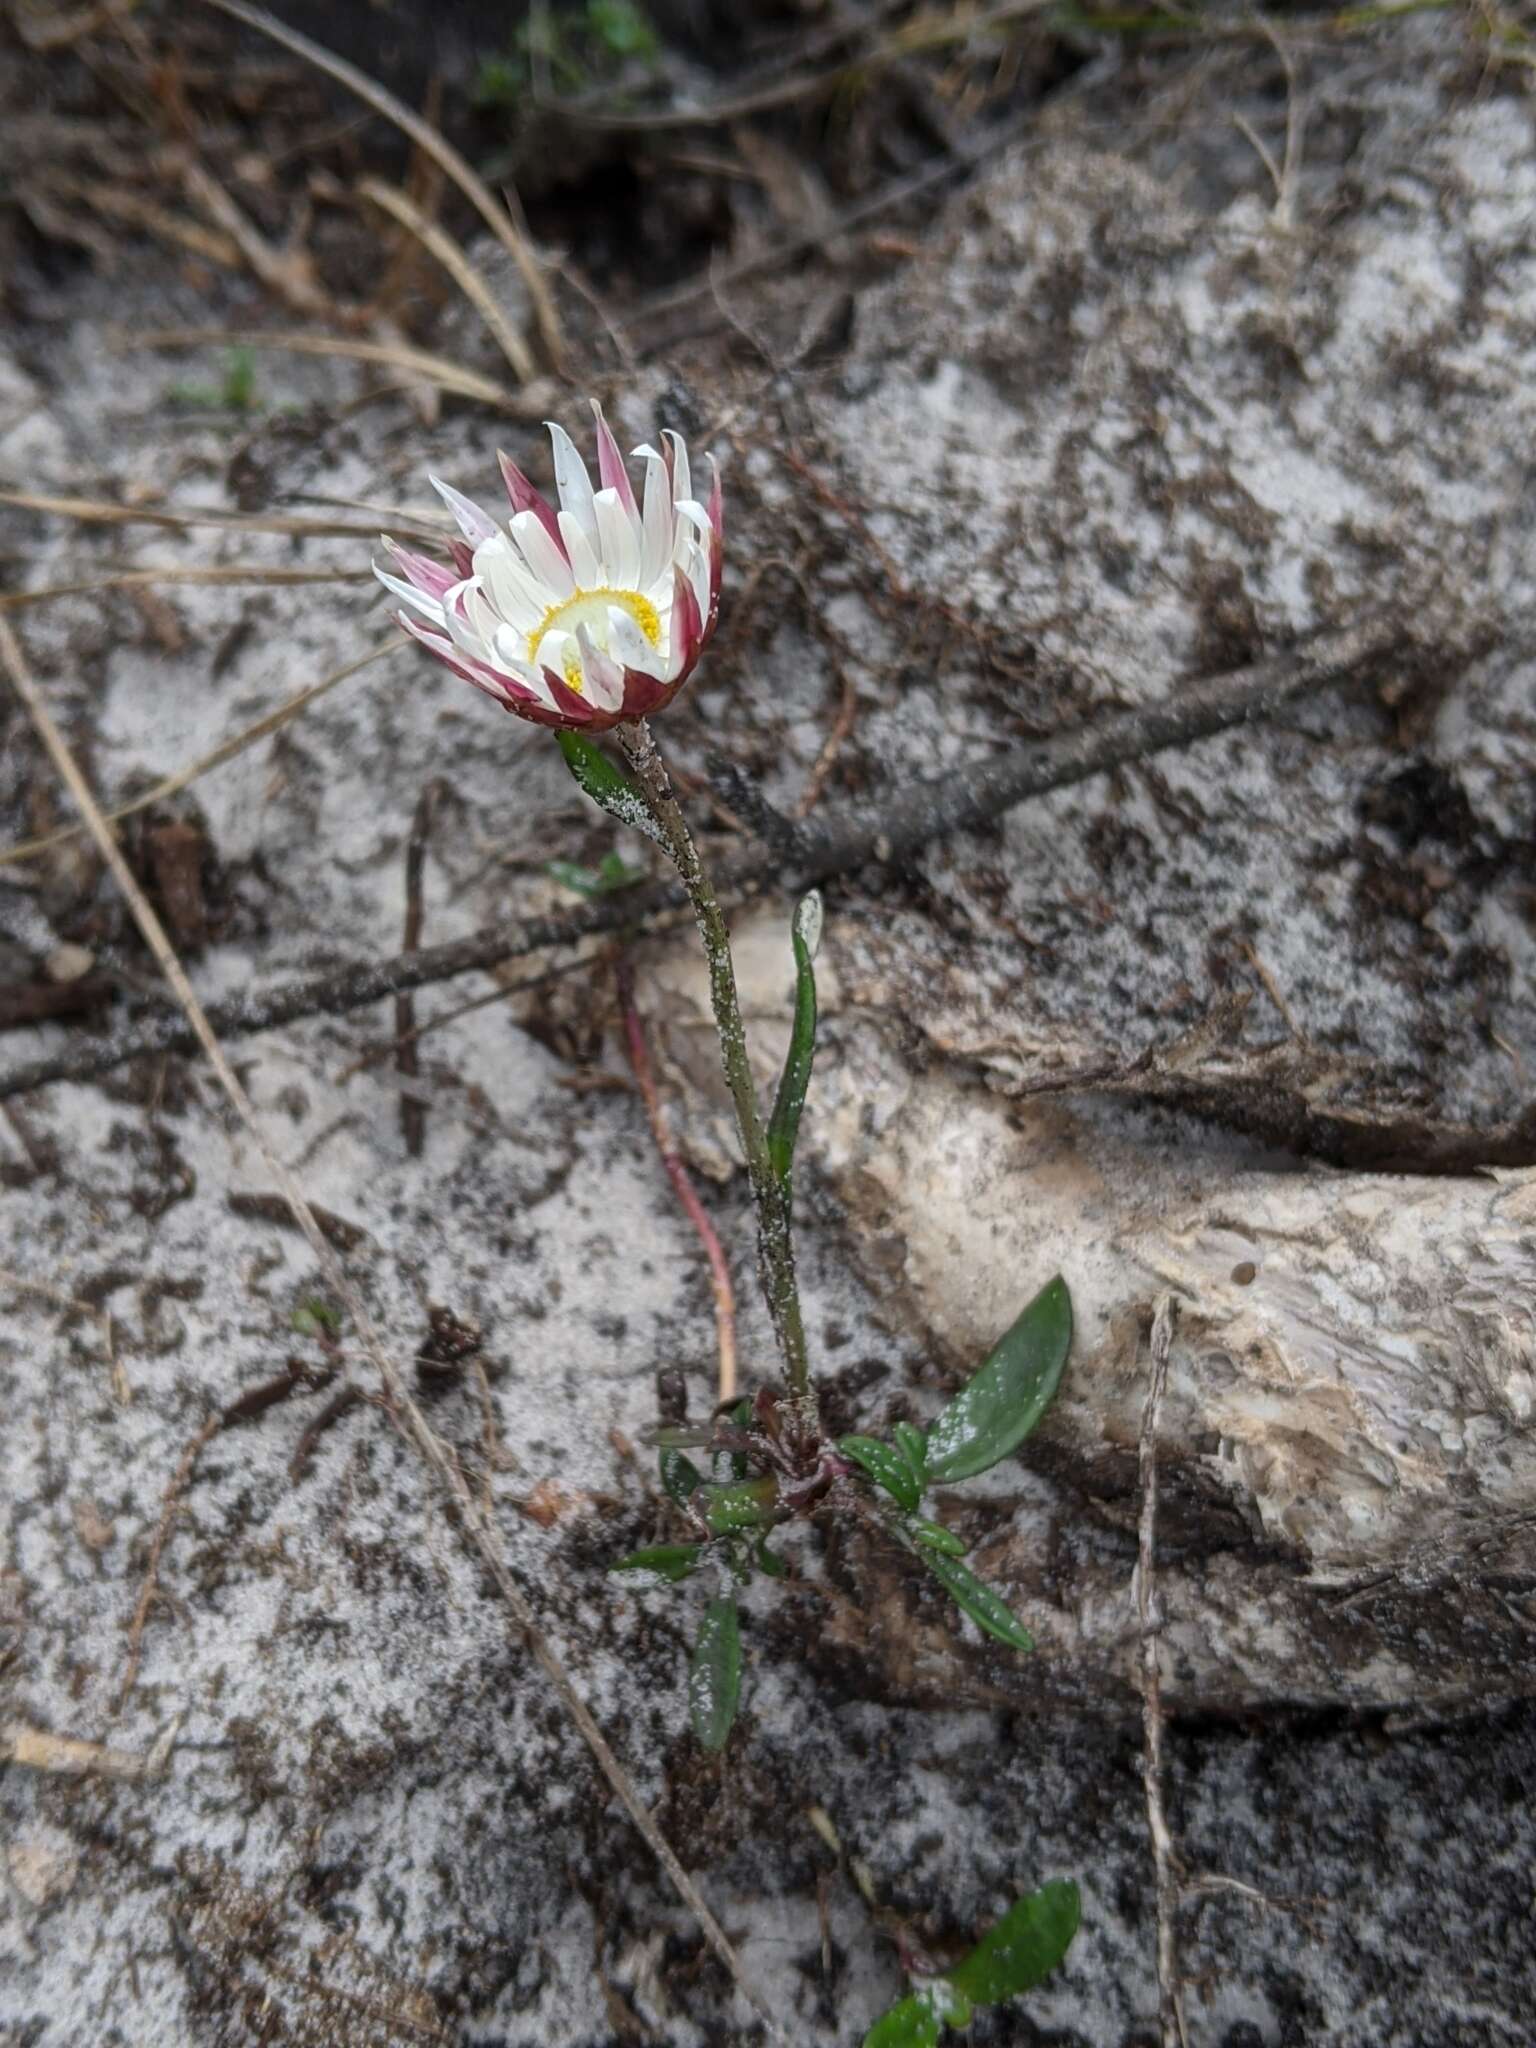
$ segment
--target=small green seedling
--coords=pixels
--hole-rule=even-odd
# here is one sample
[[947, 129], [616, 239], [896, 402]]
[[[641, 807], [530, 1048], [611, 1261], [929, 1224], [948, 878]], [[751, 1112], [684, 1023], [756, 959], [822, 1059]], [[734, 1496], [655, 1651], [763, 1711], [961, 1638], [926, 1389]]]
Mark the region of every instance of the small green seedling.
[[862, 2048], [936, 2048], [945, 2027], [967, 2027], [976, 2008], [1004, 2003], [1037, 1986], [1060, 1962], [1080, 1926], [1080, 1896], [1076, 1883], [1057, 1879], [1018, 1900], [957, 1965], [938, 1973], [911, 1971], [912, 1992], [889, 2009], [865, 2034]]

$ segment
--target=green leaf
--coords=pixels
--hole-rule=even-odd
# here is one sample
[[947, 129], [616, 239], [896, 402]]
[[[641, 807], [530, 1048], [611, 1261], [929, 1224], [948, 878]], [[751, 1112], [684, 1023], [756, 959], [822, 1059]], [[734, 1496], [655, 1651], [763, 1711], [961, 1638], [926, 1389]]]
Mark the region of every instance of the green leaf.
[[994, 2004], [1015, 1997], [1039, 1983], [1061, 1962], [1080, 1924], [1080, 1893], [1075, 1882], [1056, 1880], [1019, 1899], [948, 1975], [949, 1981], [976, 2005]]
[[1012, 1452], [1038, 1424], [1055, 1393], [1066, 1362], [1072, 1334], [1071, 1302], [1065, 1283], [1058, 1275], [1030, 1302], [975, 1375], [938, 1415], [927, 1434], [927, 1470], [929, 1483], [946, 1484], [979, 1474]]
[[817, 1023], [817, 1001], [813, 964], [819, 946], [823, 920], [822, 899], [816, 890], [802, 898], [793, 916], [791, 937], [796, 967], [796, 994], [792, 1033], [767, 1134], [770, 1164], [788, 1205], [790, 1196], [792, 1164], [802, 1110], [811, 1078]]
[[671, 1583], [676, 1583], [690, 1575], [697, 1565], [701, 1550], [698, 1544], [665, 1544], [646, 1547], [629, 1554], [609, 1566], [609, 1572], [642, 1571], [656, 1573]]
[[770, 1475], [726, 1485], [707, 1485], [702, 1488], [697, 1502], [711, 1531], [719, 1536], [743, 1529], [760, 1527], [772, 1519], [777, 1499], [777, 1482]]
[[679, 1449], [668, 1446], [662, 1448], [659, 1454], [659, 1467], [662, 1486], [667, 1495], [679, 1506], [686, 1506], [694, 1491], [703, 1483], [701, 1474], [693, 1462]]
[[927, 1439], [925, 1433], [902, 1420], [893, 1426], [893, 1433], [898, 1447], [911, 1467], [920, 1487], [926, 1482]]
[[887, 2011], [864, 2035], [862, 2048], [935, 2048], [941, 2037], [943, 2023], [933, 2009], [931, 2002], [923, 1996], [909, 1996]]
[[983, 1630], [1012, 1647], [1027, 1653], [1034, 1648], [1033, 1638], [1003, 1601], [966, 1566], [954, 1558], [925, 1548], [922, 1561], [945, 1586], [957, 1603]]
[[837, 1448], [842, 1454], [857, 1464], [904, 1508], [910, 1511], [916, 1508], [921, 1497], [919, 1485], [906, 1459], [888, 1445], [867, 1436], [853, 1435], [838, 1439]]
[[943, 1526], [920, 1516], [910, 1515], [903, 1524], [904, 1529], [914, 1542], [925, 1549], [953, 1558], [963, 1557], [969, 1547], [962, 1538]]
[[620, 821], [660, 843], [660, 832], [642, 793], [602, 752], [593, 742], [570, 730], [558, 730], [556, 737], [571, 774], [586, 795]]
[[688, 1681], [688, 1698], [690, 1717], [696, 1738], [706, 1750], [717, 1751], [724, 1747], [734, 1720], [739, 1697], [741, 1672], [741, 1645], [736, 1602], [728, 1596], [713, 1599], [707, 1607], [696, 1640]]
[[787, 1576], [788, 1568], [784, 1560], [776, 1553], [769, 1548], [766, 1538], [759, 1538], [754, 1554], [754, 1561], [758, 1569], [771, 1578], [782, 1579]]

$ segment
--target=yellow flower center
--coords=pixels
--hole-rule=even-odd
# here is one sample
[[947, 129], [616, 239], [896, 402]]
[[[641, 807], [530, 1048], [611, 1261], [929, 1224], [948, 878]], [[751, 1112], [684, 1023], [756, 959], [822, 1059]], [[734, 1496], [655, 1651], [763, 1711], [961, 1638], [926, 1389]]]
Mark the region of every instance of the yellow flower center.
[[[595, 645], [607, 651], [610, 606], [616, 606], [628, 613], [653, 649], [661, 647], [661, 618], [655, 606], [638, 591], [605, 587], [575, 591], [571, 597], [549, 608], [528, 637], [528, 659], [536, 663], [539, 645], [551, 630], [558, 629], [574, 636], [579, 625], [585, 623]], [[567, 684], [579, 694], [583, 688], [579, 650], [573, 645], [567, 649], [563, 665]]]

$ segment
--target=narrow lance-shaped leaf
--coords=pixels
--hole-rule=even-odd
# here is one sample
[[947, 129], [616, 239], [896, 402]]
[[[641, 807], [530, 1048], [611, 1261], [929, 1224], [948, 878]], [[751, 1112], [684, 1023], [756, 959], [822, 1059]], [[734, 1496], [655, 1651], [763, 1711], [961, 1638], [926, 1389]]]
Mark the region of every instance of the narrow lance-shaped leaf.
[[1019, 1899], [958, 1965], [946, 1973], [950, 1983], [976, 2005], [995, 2004], [1016, 1996], [1038, 1984], [1062, 1959], [1079, 1926], [1081, 1906], [1078, 1886], [1070, 1881], [1056, 1880]]
[[909, 1515], [903, 1525], [906, 1534], [917, 1544], [928, 1550], [954, 1558], [963, 1557], [968, 1547], [964, 1540], [949, 1529], [917, 1515]]
[[697, 1566], [701, 1546], [694, 1544], [663, 1544], [645, 1547], [621, 1558], [608, 1567], [610, 1572], [649, 1572], [657, 1574], [673, 1584], [687, 1577]]
[[1033, 1638], [1003, 1601], [959, 1560], [925, 1547], [922, 1560], [946, 1588], [957, 1603], [982, 1629], [1004, 1643], [1022, 1652], [1030, 1652], [1034, 1647]]
[[796, 997], [791, 1037], [767, 1134], [770, 1164], [788, 1205], [792, 1164], [801, 1115], [812, 1072], [817, 1022], [817, 1003], [813, 964], [819, 947], [823, 921], [822, 898], [814, 890], [802, 898], [794, 914], [791, 933], [796, 969]]
[[712, 1599], [705, 1611], [696, 1640], [687, 1687], [690, 1717], [696, 1738], [706, 1750], [717, 1751], [724, 1747], [734, 1720], [740, 1691], [741, 1647], [736, 1601], [728, 1596]]
[[691, 1496], [703, 1482], [697, 1466], [678, 1447], [664, 1446], [659, 1453], [659, 1469], [662, 1486], [669, 1497], [679, 1506], [686, 1506]]
[[855, 1462], [903, 1507], [910, 1511], [916, 1508], [921, 1497], [918, 1483], [906, 1459], [899, 1453], [877, 1439], [859, 1435], [849, 1435], [838, 1440], [837, 1447], [842, 1454]]
[[660, 830], [640, 789], [623, 774], [594, 743], [573, 730], [559, 730], [556, 738], [571, 774], [586, 795], [616, 819], [661, 844]]
[[1071, 1300], [1064, 1282], [1058, 1275], [1039, 1292], [1001, 1339], [977, 1373], [938, 1415], [927, 1434], [927, 1476], [930, 1484], [951, 1483], [984, 1472], [1016, 1448], [1039, 1422], [1057, 1389], [1070, 1347], [1072, 1328]]
[[927, 1440], [923, 1431], [904, 1421], [899, 1421], [893, 1425], [893, 1434], [898, 1447], [910, 1466], [920, 1488], [926, 1483]]

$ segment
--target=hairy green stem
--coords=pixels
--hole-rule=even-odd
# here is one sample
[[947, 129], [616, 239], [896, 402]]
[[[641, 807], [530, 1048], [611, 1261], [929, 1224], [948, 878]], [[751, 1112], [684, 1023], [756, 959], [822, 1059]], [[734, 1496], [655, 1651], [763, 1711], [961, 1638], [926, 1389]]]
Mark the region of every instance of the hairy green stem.
[[780, 1181], [773, 1171], [767, 1136], [748, 1059], [726, 921], [645, 720], [617, 726], [615, 735], [692, 903], [708, 965], [711, 996], [727, 1084], [731, 1094], [757, 1215], [760, 1277], [785, 1363], [790, 1392], [801, 1405], [810, 1403], [809, 1371], [788, 1207]]

